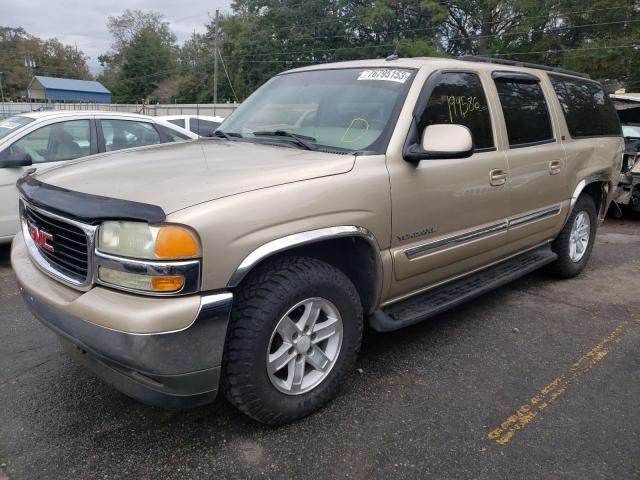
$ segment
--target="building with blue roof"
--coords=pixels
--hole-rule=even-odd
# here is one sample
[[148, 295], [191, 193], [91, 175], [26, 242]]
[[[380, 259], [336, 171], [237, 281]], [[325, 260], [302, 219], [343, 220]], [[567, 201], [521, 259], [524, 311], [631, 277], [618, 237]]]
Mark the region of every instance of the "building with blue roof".
[[103, 103], [111, 103], [112, 95], [110, 91], [99, 82], [93, 81], [71, 79], [41, 76], [34, 76], [29, 84], [28, 89], [29, 98], [33, 100], [52, 101], [65, 101], [80, 102]]

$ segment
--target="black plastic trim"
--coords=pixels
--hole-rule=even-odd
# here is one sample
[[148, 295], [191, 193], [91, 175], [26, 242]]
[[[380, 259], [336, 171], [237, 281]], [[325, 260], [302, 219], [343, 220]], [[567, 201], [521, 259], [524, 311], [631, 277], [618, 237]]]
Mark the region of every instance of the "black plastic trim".
[[369, 318], [369, 323], [375, 330], [383, 332], [397, 330], [423, 321], [473, 299], [483, 294], [507, 284], [557, 259], [557, 254], [552, 252], [549, 245], [545, 245], [521, 254], [461, 278], [375, 311]]
[[459, 60], [464, 61], [488, 63], [511, 66], [529, 68], [558, 73], [588, 79], [592, 79], [589, 75], [584, 73], [538, 64], [507, 59], [488, 56], [472, 55], [465, 55], [456, 58]]
[[96, 122], [95, 118], [91, 118], [90, 121], [90, 153], [93, 154], [99, 153], [98, 152], [97, 133], [97, 129]]
[[112, 198], [73, 191], [41, 182], [29, 174], [20, 178], [16, 185], [19, 191], [26, 201], [34, 205], [55, 213], [75, 219], [88, 224], [94, 224], [108, 220], [119, 220], [142, 221], [153, 223], [158, 223], [166, 220], [166, 215], [161, 207], [154, 205], [126, 200]]
[[554, 138], [551, 139], [538, 141], [512, 145], [509, 145], [509, 149], [517, 149], [537, 146], [549, 144], [554, 143], [556, 143], [557, 140]]
[[527, 73], [511, 71], [494, 71], [492, 74], [492, 78], [496, 81], [517, 81], [523, 83], [539, 83], [541, 79], [533, 75]]

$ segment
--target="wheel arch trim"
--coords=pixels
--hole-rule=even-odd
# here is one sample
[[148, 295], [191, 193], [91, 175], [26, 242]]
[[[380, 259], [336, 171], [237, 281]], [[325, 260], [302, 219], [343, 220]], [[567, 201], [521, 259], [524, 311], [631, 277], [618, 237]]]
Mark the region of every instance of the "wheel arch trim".
[[230, 277], [226, 287], [231, 288], [238, 286], [250, 271], [261, 262], [275, 254], [297, 247], [334, 239], [345, 238], [361, 238], [369, 244], [374, 258], [376, 271], [374, 304], [378, 305], [382, 289], [383, 277], [383, 270], [379, 244], [373, 233], [364, 227], [349, 225], [343, 225], [318, 229], [296, 233], [267, 242], [254, 250], [246, 256]]
[[591, 175], [584, 178], [578, 182], [571, 198], [570, 211], [574, 208], [576, 202], [580, 195], [587, 185], [598, 182], [604, 182], [608, 184], [611, 182], [610, 175], [603, 173], [599, 173], [597, 174]]
[[575, 188], [572, 196], [570, 200], [570, 206], [567, 218], [570, 216], [580, 195], [588, 185], [595, 183], [602, 183], [602, 193], [601, 204], [596, 206], [599, 220], [603, 219], [606, 212], [606, 207], [609, 202], [609, 198], [611, 193], [614, 189], [611, 188], [612, 184], [611, 176], [603, 172], [601, 172], [586, 177], [579, 181]]

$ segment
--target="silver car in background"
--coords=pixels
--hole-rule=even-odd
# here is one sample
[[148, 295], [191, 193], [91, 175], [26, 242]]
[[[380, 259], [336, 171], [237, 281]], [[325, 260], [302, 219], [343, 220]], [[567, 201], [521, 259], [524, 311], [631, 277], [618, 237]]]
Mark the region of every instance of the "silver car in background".
[[156, 144], [194, 139], [199, 136], [163, 120], [147, 116], [125, 113], [94, 111], [44, 111], [26, 113], [0, 120], [0, 244], [9, 242], [19, 229], [17, 196], [15, 185], [17, 180], [26, 170], [34, 167], [41, 171], [57, 166], [63, 162], [99, 153]]
[[217, 129], [224, 120], [224, 117], [216, 116], [192, 115], [169, 115], [165, 116], [158, 116], [157, 118], [164, 120], [183, 128], [203, 137], [209, 137], [213, 136], [213, 132]]

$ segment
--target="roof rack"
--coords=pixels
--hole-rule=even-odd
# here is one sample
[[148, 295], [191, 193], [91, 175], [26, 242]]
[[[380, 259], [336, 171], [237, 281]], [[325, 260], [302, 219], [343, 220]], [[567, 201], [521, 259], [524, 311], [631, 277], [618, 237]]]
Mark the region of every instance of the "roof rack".
[[525, 62], [516, 61], [507, 59], [497, 58], [488, 56], [470, 55], [456, 57], [458, 60], [490, 63], [513, 66], [531, 68], [554, 72], [564, 74], [576, 76], [588, 79], [592, 78], [588, 74], [572, 71], [560, 68]]

